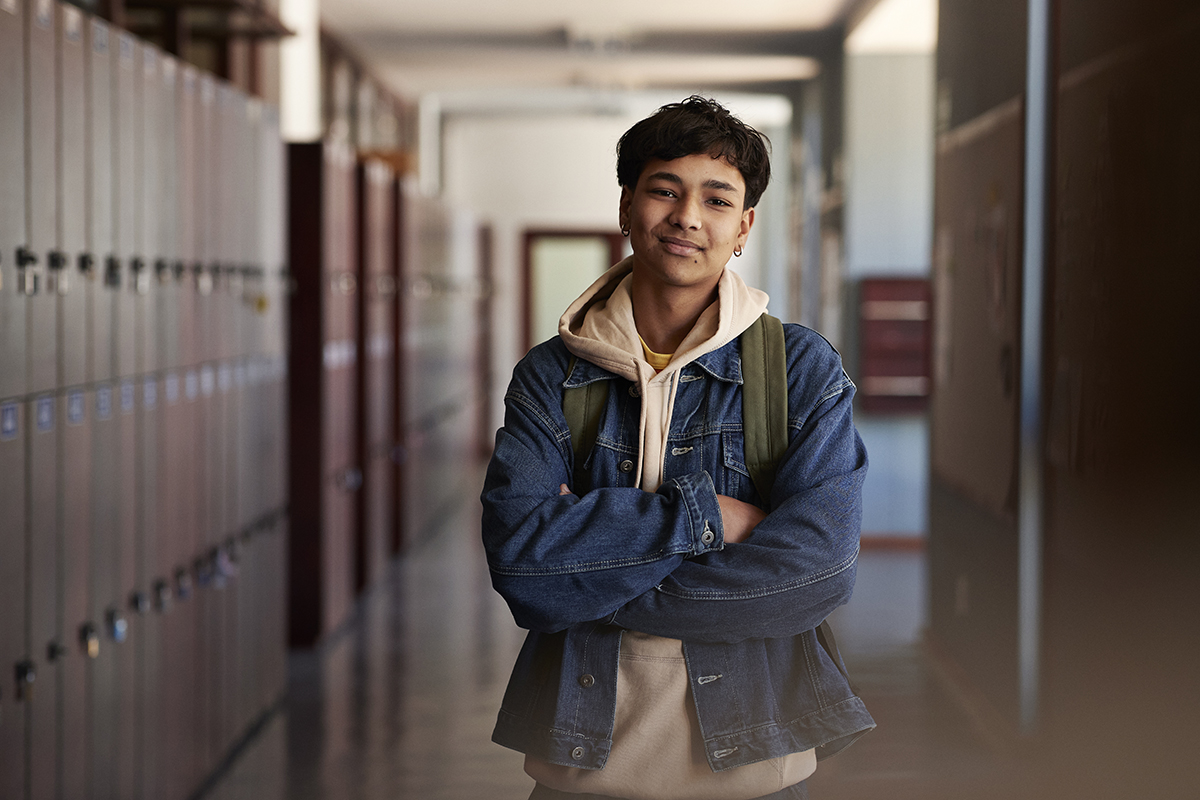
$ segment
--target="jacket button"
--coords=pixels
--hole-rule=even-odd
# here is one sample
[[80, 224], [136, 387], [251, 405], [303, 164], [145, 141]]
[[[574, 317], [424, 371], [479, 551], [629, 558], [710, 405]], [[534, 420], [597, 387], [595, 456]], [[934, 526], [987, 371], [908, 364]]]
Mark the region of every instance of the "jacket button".
[[584, 756], [585, 752], [582, 747], [576, 747], [571, 751], [571, 755], [572, 759], [577, 760], [581, 760]]
[[711, 530], [705, 529], [701, 536], [701, 542], [705, 545], [711, 545], [715, 540], [715, 534]]
[[583, 674], [579, 679], [579, 684], [584, 688], [589, 688], [593, 686], [595, 682], [594, 676], [590, 674]]
[[635, 385], [630, 385], [628, 390], [629, 396], [636, 398], [640, 396], [639, 388]]
[[627, 473], [631, 472], [634, 467], [633, 461], [627, 459], [620, 463], [619, 468], [622, 472]]

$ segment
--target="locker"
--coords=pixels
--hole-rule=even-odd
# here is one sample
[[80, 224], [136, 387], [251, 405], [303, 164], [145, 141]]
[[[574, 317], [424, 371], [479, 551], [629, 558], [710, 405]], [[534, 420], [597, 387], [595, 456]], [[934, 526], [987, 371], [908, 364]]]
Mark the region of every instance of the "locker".
[[289, 549], [290, 607], [289, 639], [295, 645], [312, 645], [327, 631], [339, 624], [350, 607], [353, 584], [354, 493], [362, 480], [351, 457], [354, 445], [347, 421], [354, 404], [353, 339], [356, 283], [351, 268], [351, 236], [343, 229], [353, 221], [353, 156], [343, 144], [289, 145], [289, 250], [296, 289], [288, 304], [293, 335], [289, 359], [289, 440], [295, 448], [289, 463], [289, 494], [294, 523]]
[[[25, 771], [26, 747], [24, 706], [16, 676], [20, 664], [31, 658], [25, 642], [26, 600], [25, 571], [25, 506], [26, 472], [25, 432], [27, 426], [24, 403], [16, 400], [0, 400], [0, 475], [6, 476], [0, 482], [0, 516], [6, 521], [0, 528], [0, 606], [6, 611], [0, 617], [0, 797], [25, 797]], [[5, 21], [0, 12], [0, 25]]]
[[61, 405], [54, 394], [45, 393], [26, 400], [26, 414], [31, 423], [25, 430], [28, 459], [26, 554], [29, 605], [27, 620], [25, 650], [37, 671], [37, 689], [31, 702], [26, 705], [26, 722], [28, 734], [28, 796], [32, 798], [55, 798], [58, 792], [58, 733], [57, 716], [59, 704], [56, 688], [58, 684], [64, 645], [59, 627], [60, 599], [57, 523], [57, 452], [59, 431], [57, 406]]
[[115, 189], [114, 252], [116, 269], [113, 314], [114, 369], [117, 376], [124, 378], [136, 374], [137, 348], [136, 344], [135, 297], [139, 288], [146, 288], [145, 256], [137, 250], [140, 239], [141, 147], [141, 49], [132, 35], [126, 32], [116, 32], [113, 129], [115, 138], [113, 174]]
[[131, 277], [135, 308], [135, 373], [155, 372], [159, 367], [156, 315], [158, 308], [157, 292], [159, 288], [154, 273], [155, 264], [161, 253], [159, 238], [159, 212], [162, 203], [160, 157], [162, 146], [162, 132], [160, 128], [161, 94], [160, 60], [158, 50], [149, 44], [139, 44], [136, 49], [140, 56], [135, 55], [135, 92], [140, 99], [140, 114], [134, 117], [133, 134], [136, 144], [135, 161], [133, 165], [135, 223], [131, 231], [133, 252]]
[[90, 416], [92, 433], [90, 471], [92, 479], [91, 504], [91, 531], [88, 622], [100, 630], [99, 652], [91, 662], [91, 756], [90, 769], [93, 800], [112, 800], [118, 797], [116, 784], [117, 740], [113, 733], [117, 725], [119, 698], [117, 691], [117, 649], [128, 621], [120, 587], [117, 582], [118, 566], [116, 526], [117, 520], [117, 485], [114, 467], [116, 448], [114, 416], [119, 402], [118, 391], [110, 382], [95, 386], [92, 412]]
[[50, 262], [58, 264], [62, 257], [57, 240], [56, 186], [56, 154], [57, 110], [55, 8], [53, 0], [34, 0], [28, 5], [29, 13], [26, 19], [26, 150], [27, 158], [26, 181], [26, 244], [31, 258], [38, 259], [27, 268], [25, 287], [27, 298], [26, 340], [28, 372], [28, 393], [54, 391], [57, 387], [56, 296], [47, 275]]
[[92, 620], [89, 606], [91, 562], [91, 485], [92, 441], [91, 418], [95, 403], [93, 391], [76, 388], [59, 395], [58, 420], [60, 454], [58, 460], [59, 511], [58, 532], [60, 543], [62, 586], [62, 603], [58, 628], [65, 651], [61, 666], [63, 673], [61, 687], [62, 796], [83, 798], [88, 796], [88, 765], [90, 738], [87, 709], [90, 700], [86, 691], [91, 659], [99, 655], [99, 630]]
[[395, 281], [390, 269], [394, 260], [391, 220], [392, 171], [382, 162], [366, 162], [358, 168], [358, 201], [360, 210], [357, 235], [359, 320], [357, 339], [361, 362], [358, 388], [357, 429], [358, 447], [364, 463], [364, 488], [359, 494], [358, 515], [361, 521], [356, 546], [356, 587], [361, 590], [376, 581], [386, 563], [394, 521], [394, 489], [391, 473], [391, 461], [394, 390], [391, 347], [393, 343]]
[[[25, 154], [23, 13], [21, 4], [6, 4], [0, 8], [0, 107], [6, 111], [0, 117], [0, 399], [25, 395], [25, 300], [19, 289], [17, 261], [19, 249], [25, 245]], [[8, 662], [0, 662], [0, 668], [9, 669]]]
[[194, 313], [195, 328], [194, 353], [189, 363], [197, 363], [214, 357], [213, 339], [215, 335], [215, 328], [211, 295], [213, 290], [213, 264], [217, 258], [216, 244], [218, 236], [216, 216], [218, 182], [214, 166], [217, 156], [216, 82], [211, 75], [203, 74], [197, 81], [198, 104], [196, 108], [193, 162], [196, 170], [195, 221], [197, 233], [193, 269], [195, 298]]
[[199, 101], [196, 70], [188, 64], [179, 68], [177, 110], [176, 160], [177, 202], [176, 234], [177, 244], [176, 276], [178, 287], [177, 325], [179, 340], [179, 354], [174, 364], [167, 363], [168, 368], [196, 362], [196, 334], [193, 316], [195, 308], [194, 281], [188, 279], [192, 266], [197, 262], [198, 254], [200, 172], [196, 159], [199, 116]]
[[[135, 417], [136, 467], [138, 475], [135, 489], [136, 505], [136, 522], [134, 563], [135, 587], [149, 586], [158, 573], [157, 551], [160, 545], [158, 532], [159, 478], [161, 444], [160, 377], [151, 374], [141, 376], [135, 385], [138, 391], [138, 412]], [[136, 722], [140, 745], [140, 754], [137, 789], [144, 798], [163, 797], [159, 782], [170, 770], [159, 745], [163, 734], [171, 722], [163, 716], [162, 692], [163, 688], [162, 654], [164, 621], [162, 615], [150, 614], [141, 620], [136, 654], [140, 678]]]
[[89, 177], [86, 200], [87, 237], [85, 266], [90, 266], [82, 282], [87, 298], [87, 315], [92, 327], [87, 334], [89, 381], [110, 381], [114, 376], [113, 368], [112, 291], [105, 281], [107, 264], [114, 253], [113, 174], [112, 50], [110, 29], [104, 21], [93, 18], [88, 23], [86, 102], [88, 119], [84, 127], [87, 143], [87, 170]]
[[87, 379], [86, 296], [79, 275], [80, 260], [87, 248], [86, 215], [85, 67], [84, 16], [80, 10], [71, 5], [58, 5], [58, 123], [59, 137], [57, 175], [57, 241], [60, 252], [48, 261], [47, 288], [57, 293], [60, 340], [58, 350], [58, 386], [82, 385]]
[[[137, 657], [147, 614], [150, 610], [148, 600], [154, 590], [162, 587], [139, 585], [137, 581], [137, 450], [138, 384], [133, 377], [124, 377], [117, 384], [117, 402], [113, 420], [114, 436], [113, 457], [108, 467], [114, 472], [114, 578], [116, 594], [112, 611], [120, 615], [131, 609], [122, 640], [115, 649], [116, 697], [116, 719], [110, 733], [116, 740], [116, 795], [121, 798], [137, 797], [138, 778], [143, 768], [137, 724], [144, 695], [140, 690], [142, 685], [141, 660]], [[129, 297], [131, 293], [122, 291], [117, 296]]]

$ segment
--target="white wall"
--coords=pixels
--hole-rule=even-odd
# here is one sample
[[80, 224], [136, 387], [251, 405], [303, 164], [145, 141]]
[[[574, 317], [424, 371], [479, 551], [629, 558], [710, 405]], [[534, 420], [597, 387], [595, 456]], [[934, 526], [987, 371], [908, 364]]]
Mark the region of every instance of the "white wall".
[[[929, 275], [932, 231], [935, 72], [933, 53], [848, 53], [846, 57], [845, 140], [846, 180], [845, 235], [846, 280], [856, 281], [866, 277], [916, 277]], [[857, 423], [871, 461], [864, 489], [863, 533], [922, 535], [927, 531], [928, 457], [928, 424], [925, 416], [859, 416]]]

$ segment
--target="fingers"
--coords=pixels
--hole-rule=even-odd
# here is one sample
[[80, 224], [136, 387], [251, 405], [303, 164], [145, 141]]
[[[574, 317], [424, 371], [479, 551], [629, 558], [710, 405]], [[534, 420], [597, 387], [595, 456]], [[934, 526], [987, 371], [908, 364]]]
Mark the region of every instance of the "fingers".
[[560, 490], [559, 492], [560, 496], [565, 495], [572, 494], [570, 489], [565, 483], [560, 485]]

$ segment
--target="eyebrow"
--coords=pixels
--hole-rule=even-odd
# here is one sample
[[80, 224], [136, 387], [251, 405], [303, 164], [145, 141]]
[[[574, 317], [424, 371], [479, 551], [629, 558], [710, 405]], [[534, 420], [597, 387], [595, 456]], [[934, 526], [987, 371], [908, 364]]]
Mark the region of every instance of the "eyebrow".
[[[735, 194], [739, 193], [737, 187], [726, 182], [715, 179], [709, 179], [701, 185], [706, 188], [730, 192]], [[682, 181], [679, 176], [673, 173], [665, 171], [659, 171], [646, 176], [648, 180], [658, 179], [682, 185]]]

